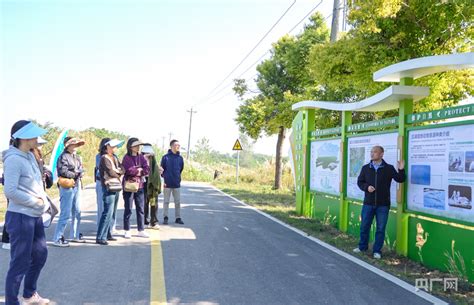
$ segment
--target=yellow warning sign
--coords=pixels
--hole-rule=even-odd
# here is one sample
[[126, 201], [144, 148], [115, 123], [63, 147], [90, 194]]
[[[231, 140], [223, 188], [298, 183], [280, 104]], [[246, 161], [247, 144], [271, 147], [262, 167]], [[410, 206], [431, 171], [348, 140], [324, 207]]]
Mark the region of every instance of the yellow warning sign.
[[234, 145], [232, 150], [239, 150], [237, 151], [243, 150], [240, 142], [239, 139], [237, 139]]

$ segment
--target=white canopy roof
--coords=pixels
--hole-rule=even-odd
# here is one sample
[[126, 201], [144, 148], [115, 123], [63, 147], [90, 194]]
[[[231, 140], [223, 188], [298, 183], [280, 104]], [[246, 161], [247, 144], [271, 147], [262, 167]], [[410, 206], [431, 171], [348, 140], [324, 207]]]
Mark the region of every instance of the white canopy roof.
[[373, 80], [377, 82], [400, 82], [401, 78], [409, 77], [416, 79], [431, 74], [453, 70], [465, 69], [474, 67], [474, 52], [468, 52], [470, 53], [465, 53], [441, 55], [431, 56], [413, 59], [394, 64], [377, 71], [373, 75]]
[[409, 86], [393, 85], [371, 97], [357, 102], [350, 103], [319, 101], [304, 101], [297, 103], [292, 106], [292, 110], [313, 109], [323, 109], [341, 111], [365, 111], [369, 112], [384, 111], [395, 109], [398, 109], [400, 100], [405, 99], [413, 99], [413, 101], [417, 101], [429, 95], [429, 87]]

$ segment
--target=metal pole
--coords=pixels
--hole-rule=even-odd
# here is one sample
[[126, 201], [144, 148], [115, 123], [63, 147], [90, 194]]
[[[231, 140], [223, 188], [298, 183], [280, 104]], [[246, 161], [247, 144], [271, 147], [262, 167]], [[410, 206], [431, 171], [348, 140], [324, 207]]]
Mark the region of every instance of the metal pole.
[[189, 160], [190, 154], [190, 141], [191, 137], [192, 119], [193, 113], [197, 113], [196, 112], [195, 110], [194, 112], [192, 107], [191, 110], [186, 111], [189, 112], [190, 112], [190, 118], [189, 127], [188, 138], [187, 155], [186, 159]]
[[239, 181], [239, 162], [240, 150], [238, 150], [237, 153], [237, 158], [236, 173], [236, 182], [238, 185]]

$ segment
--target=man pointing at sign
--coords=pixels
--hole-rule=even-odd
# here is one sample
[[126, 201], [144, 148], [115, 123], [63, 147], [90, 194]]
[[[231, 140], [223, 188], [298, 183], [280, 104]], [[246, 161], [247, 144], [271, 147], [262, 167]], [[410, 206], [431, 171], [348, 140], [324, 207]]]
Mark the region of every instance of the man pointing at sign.
[[371, 162], [363, 166], [359, 175], [357, 183], [360, 189], [365, 193], [363, 206], [361, 214], [362, 221], [361, 222], [359, 247], [352, 250], [357, 253], [368, 250], [369, 235], [374, 216], [376, 219], [376, 229], [375, 240], [373, 246], [373, 256], [376, 260], [381, 258], [381, 250], [384, 244], [385, 230], [388, 218], [390, 207], [390, 188], [392, 179], [400, 183], [404, 182], [406, 178], [404, 167], [405, 164], [403, 160], [398, 162], [398, 173], [395, 169], [393, 165], [388, 164], [383, 160], [384, 150], [383, 146], [374, 146], [371, 151]]

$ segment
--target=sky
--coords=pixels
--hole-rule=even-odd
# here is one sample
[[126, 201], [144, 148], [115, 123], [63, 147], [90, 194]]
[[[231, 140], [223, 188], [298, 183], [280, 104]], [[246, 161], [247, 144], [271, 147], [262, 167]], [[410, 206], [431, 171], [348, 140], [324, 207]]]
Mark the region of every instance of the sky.
[[[191, 140], [191, 148], [200, 138], [207, 137], [213, 149], [226, 153], [231, 152], [233, 144], [240, 134], [234, 120], [239, 101], [232, 91], [231, 82], [271, 48], [271, 44], [284, 35], [321, 1], [298, 0], [284, 17], [241, 66], [220, 87], [213, 91], [247, 54], [294, 1], [288, 0], [236, 1], [82, 0], [0, 0], [0, 151], [7, 148], [11, 125], [19, 119], [35, 119], [41, 122], [52, 122], [57, 126], [79, 130], [94, 127], [118, 131], [162, 146], [164, 140], [166, 147], [170, 137], [180, 140], [182, 146], [187, 147], [189, 124], [189, 109], [194, 106]], [[276, 137], [263, 136], [254, 144], [254, 151], [271, 155], [275, 154]], [[317, 9], [327, 20], [328, 27], [331, 20], [332, 0], [324, 0]], [[255, 65], [240, 77], [250, 80], [251, 86], [256, 73]], [[304, 22], [290, 34], [299, 34]], [[289, 145], [287, 140], [283, 149], [286, 155]]]

